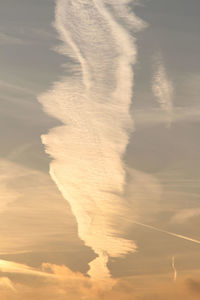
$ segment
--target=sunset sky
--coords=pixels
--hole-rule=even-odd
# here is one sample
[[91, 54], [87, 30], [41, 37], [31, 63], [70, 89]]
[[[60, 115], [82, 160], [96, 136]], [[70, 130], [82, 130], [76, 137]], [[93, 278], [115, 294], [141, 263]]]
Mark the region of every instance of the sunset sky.
[[1, 101], [0, 112], [1, 134], [0, 161], [0, 300], [7, 300], [161, 300], [200, 299], [200, 107], [199, 97], [200, 91], [200, 1], [194, 0], [0, 0], [0, 77]]

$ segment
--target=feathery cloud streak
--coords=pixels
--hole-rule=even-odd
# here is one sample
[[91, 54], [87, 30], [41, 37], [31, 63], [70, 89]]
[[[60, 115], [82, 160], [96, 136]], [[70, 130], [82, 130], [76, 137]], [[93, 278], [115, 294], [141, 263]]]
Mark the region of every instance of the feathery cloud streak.
[[167, 75], [163, 60], [159, 57], [156, 61], [156, 71], [153, 78], [153, 83], [152, 87], [153, 93], [157, 100], [161, 108], [166, 114], [166, 123], [167, 127], [170, 127], [173, 120], [173, 104], [172, 100], [173, 94], [173, 86]]

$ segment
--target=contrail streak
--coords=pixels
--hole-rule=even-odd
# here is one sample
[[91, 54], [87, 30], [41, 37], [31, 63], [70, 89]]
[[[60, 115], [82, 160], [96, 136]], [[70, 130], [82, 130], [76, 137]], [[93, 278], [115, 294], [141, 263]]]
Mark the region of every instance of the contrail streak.
[[173, 236], [179, 238], [192, 242], [199, 244], [200, 244], [200, 240], [198, 240], [182, 235], [171, 232], [164, 230], [158, 228], [150, 225], [139, 222], [134, 222], [134, 224], [140, 225], [147, 228], [160, 232]]
[[173, 280], [176, 281], [177, 277], [177, 271], [175, 265], [175, 258], [176, 257], [172, 256], [172, 268], [174, 272]]

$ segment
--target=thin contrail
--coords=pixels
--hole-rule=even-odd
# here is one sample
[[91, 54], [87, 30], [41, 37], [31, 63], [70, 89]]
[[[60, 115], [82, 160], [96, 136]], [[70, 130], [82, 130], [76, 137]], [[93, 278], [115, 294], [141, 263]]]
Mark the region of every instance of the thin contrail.
[[199, 244], [200, 244], [200, 240], [198, 240], [182, 235], [171, 232], [161, 229], [158, 228], [150, 225], [139, 222], [134, 222], [135, 224], [140, 225], [147, 228], [158, 231], [159, 232], [165, 233], [172, 236], [186, 240], [192, 242]]
[[175, 258], [176, 257], [172, 256], [172, 268], [174, 273], [173, 280], [176, 281], [177, 277], [177, 271], [175, 265]]

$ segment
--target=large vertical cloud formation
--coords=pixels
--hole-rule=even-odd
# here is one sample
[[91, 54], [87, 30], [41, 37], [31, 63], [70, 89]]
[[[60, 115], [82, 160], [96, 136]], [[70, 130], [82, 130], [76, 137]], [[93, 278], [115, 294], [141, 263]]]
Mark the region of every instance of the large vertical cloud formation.
[[133, 76], [132, 67], [136, 59], [136, 50], [134, 38], [129, 34], [128, 29], [131, 23], [134, 30], [140, 30], [144, 23], [127, 9], [128, 0], [113, 1], [95, 0], [57, 0], [56, 7], [55, 27], [63, 43], [58, 50], [63, 54], [73, 59], [74, 63], [71, 75], [54, 84], [53, 88], [38, 98], [46, 112], [60, 120], [64, 125], [54, 128], [46, 135], [42, 136], [42, 140], [46, 147], [46, 151], [53, 159], [50, 165], [50, 174], [65, 198], [70, 203], [73, 213], [77, 220], [79, 237], [97, 254], [97, 258], [90, 263], [89, 275], [94, 278], [105, 278], [110, 275], [107, 267], [108, 256], [117, 257], [135, 249], [135, 243], [120, 237], [120, 222], [124, 222], [125, 207], [122, 195], [125, 182], [125, 170], [122, 158], [128, 142], [129, 132], [132, 127], [132, 121], [129, 111], [132, 94]]

